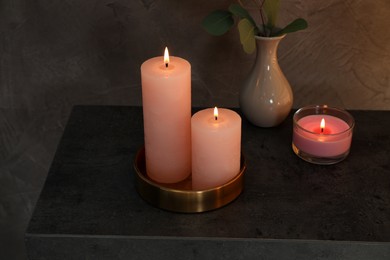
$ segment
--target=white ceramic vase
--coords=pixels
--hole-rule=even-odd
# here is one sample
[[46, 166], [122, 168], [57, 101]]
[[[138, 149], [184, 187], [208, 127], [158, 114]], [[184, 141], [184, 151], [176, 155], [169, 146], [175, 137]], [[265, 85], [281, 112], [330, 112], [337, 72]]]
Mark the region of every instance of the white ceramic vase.
[[280, 41], [285, 35], [277, 37], [265, 37], [255, 36], [256, 40], [257, 53], [255, 63], [249, 75], [240, 91], [240, 108], [245, 117], [254, 125], [262, 127], [271, 127], [279, 125], [287, 116], [290, 112], [293, 102], [293, 94], [289, 83], [280, 68], [277, 57], [277, 49]]

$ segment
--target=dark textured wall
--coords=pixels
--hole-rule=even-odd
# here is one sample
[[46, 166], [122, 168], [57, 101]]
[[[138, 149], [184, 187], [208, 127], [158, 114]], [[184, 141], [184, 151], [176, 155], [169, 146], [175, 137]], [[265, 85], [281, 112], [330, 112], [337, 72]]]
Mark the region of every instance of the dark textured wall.
[[[0, 0], [0, 245], [10, 244], [23, 246], [23, 233], [47, 172], [58, 141], [71, 108], [75, 104], [101, 104], [140, 105], [141, 99], [139, 67], [142, 62], [151, 57], [161, 55], [165, 46], [170, 47], [170, 54], [188, 59], [192, 65], [193, 106], [238, 106], [238, 90], [253, 61], [254, 56], [245, 54], [241, 49], [236, 28], [223, 37], [208, 36], [200, 26], [201, 19], [212, 10], [229, 6], [230, 1], [213, 1], [137, 0], [131, 1], [117, 0], [64, 0]], [[282, 42], [279, 49], [280, 64], [292, 86], [295, 97], [294, 107], [299, 107], [308, 104], [326, 103], [352, 109], [390, 109], [390, 29], [390, 2], [386, 0], [371, 1], [345, 0], [316, 1], [302, 0], [284, 0], [282, 6], [279, 24], [283, 25], [297, 17], [304, 17], [309, 23], [309, 28], [305, 31], [288, 35]], [[5, 245], [4, 251], [22, 256], [24, 252]]]
[[[211, 10], [228, 6], [231, 1], [146, 1], [92, 1], [44, 1], [2, 0], [1, 19], [2, 19], [0, 100], [2, 108], [61, 109], [75, 103], [141, 104], [139, 66], [146, 58], [161, 55], [165, 46], [169, 46], [171, 54], [184, 57], [191, 62], [193, 75], [193, 105], [208, 105], [237, 106], [237, 96], [240, 85], [253, 61], [253, 55], [247, 55], [241, 49], [236, 29], [221, 37], [208, 36], [200, 26], [201, 19]], [[377, 1], [344, 1], [338, 0], [324, 1], [282, 0], [280, 24], [284, 25], [295, 17], [305, 17], [309, 23], [309, 28], [305, 31], [289, 35], [282, 41], [279, 51], [280, 63], [294, 90], [296, 107], [311, 103], [327, 103], [349, 108], [390, 109], [390, 43], [390, 31], [386, 29], [390, 22], [390, 2], [385, 0]]]

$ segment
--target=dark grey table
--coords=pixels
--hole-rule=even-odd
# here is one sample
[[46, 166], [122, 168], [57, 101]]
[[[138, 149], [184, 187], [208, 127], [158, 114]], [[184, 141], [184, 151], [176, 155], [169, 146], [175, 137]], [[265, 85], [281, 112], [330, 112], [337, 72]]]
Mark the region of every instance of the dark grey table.
[[158, 209], [144, 202], [135, 191], [133, 162], [136, 151], [143, 145], [142, 109], [138, 107], [104, 106], [77, 106], [73, 110], [60, 143], [43, 189], [26, 233], [26, 245], [30, 259], [356, 259], [390, 259], [390, 111], [351, 111], [357, 121], [350, 155], [344, 162], [330, 166], [312, 165], [298, 158], [291, 149], [292, 115], [279, 127], [266, 129], [255, 127], [243, 119], [242, 146], [247, 162], [244, 191], [234, 202], [218, 210], [195, 214], [179, 214]]

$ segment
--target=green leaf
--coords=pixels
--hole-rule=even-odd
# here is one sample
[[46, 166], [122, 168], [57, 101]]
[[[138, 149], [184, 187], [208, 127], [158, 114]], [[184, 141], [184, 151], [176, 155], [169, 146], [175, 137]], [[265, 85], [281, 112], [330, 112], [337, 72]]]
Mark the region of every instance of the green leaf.
[[267, 17], [267, 26], [272, 30], [276, 25], [277, 18], [279, 10], [280, 2], [279, 0], [265, 0], [263, 7], [265, 13]]
[[301, 18], [298, 18], [292, 22], [284, 28], [274, 34], [273, 36], [283, 35], [284, 34], [293, 32], [305, 29], [308, 27], [307, 21]]
[[232, 13], [228, 11], [218, 10], [211, 13], [203, 19], [202, 24], [203, 28], [209, 33], [213, 35], [217, 36], [221, 35], [225, 33], [233, 26], [234, 22], [234, 20], [232, 16]]
[[245, 19], [244, 18], [251, 22], [254, 27], [256, 27], [256, 24], [254, 20], [250, 14], [249, 14], [247, 10], [242, 7], [241, 5], [234, 3], [229, 6], [229, 11], [234, 15], [235, 15], [241, 19]]
[[244, 18], [243, 20], [242, 18], [238, 24], [238, 28], [240, 36], [240, 40], [242, 45], [245, 52], [249, 54], [253, 53], [256, 47], [255, 43], [255, 39], [254, 35], [255, 27], [248, 19]]

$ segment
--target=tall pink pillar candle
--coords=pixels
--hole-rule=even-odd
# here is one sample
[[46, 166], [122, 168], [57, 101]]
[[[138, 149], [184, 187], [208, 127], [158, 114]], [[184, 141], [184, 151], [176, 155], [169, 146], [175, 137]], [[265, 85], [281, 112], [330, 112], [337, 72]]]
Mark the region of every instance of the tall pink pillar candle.
[[194, 190], [203, 190], [213, 188], [225, 184], [239, 173], [240, 169], [241, 141], [241, 117], [234, 111], [227, 109], [218, 109], [218, 117], [214, 117], [214, 109], [210, 108], [198, 112], [194, 114], [191, 120], [192, 138], [192, 184]]
[[191, 67], [189, 62], [179, 57], [171, 57], [168, 64], [162, 56], [149, 59], [141, 65], [142, 96], [143, 106], [145, 149], [147, 175], [156, 182], [165, 183], [173, 183], [181, 181], [187, 178], [191, 172]]

